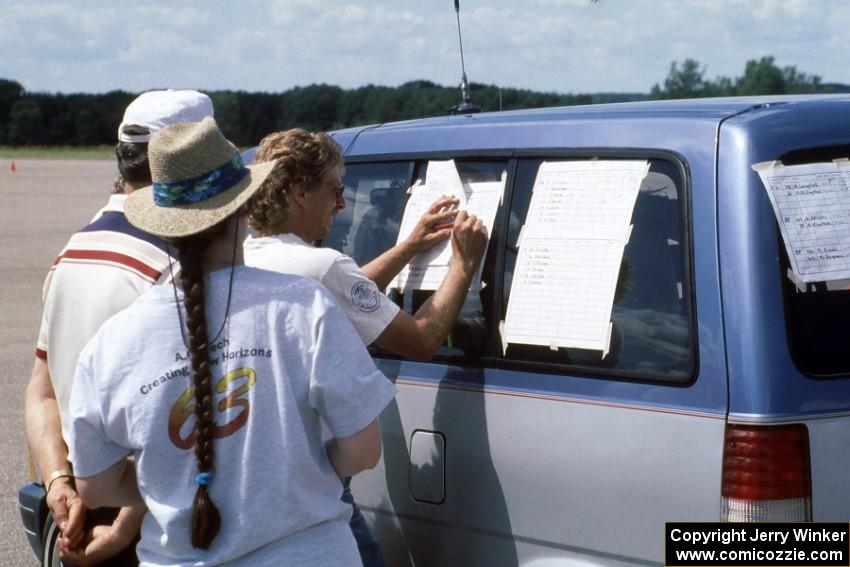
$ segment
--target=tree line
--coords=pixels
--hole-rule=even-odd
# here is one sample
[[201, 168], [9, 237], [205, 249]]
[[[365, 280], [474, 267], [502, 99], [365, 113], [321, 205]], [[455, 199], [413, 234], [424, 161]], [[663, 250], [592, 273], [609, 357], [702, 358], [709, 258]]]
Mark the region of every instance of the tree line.
[[[254, 145], [267, 133], [298, 126], [312, 130], [327, 130], [406, 119], [443, 115], [460, 101], [460, 89], [418, 80], [395, 87], [369, 85], [353, 89], [323, 84], [296, 87], [280, 93], [253, 92], [225, 90], [208, 92], [214, 104], [216, 118], [223, 132], [236, 144], [244, 147]], [[488, 111], [653, 99], [770, 94], [850, 92], [850, 85], [824, 84], [819, 76], [800, 72], [794, 67], [778, 68], [772, 56], [746, 62], [743, 74], [736, 78], [721, 77], [706, 79], [706, 67], [691, 59], [672, 63], [667, 77], [646, 93], [556, 94], [478, 84], [471, 84], [472, 101]], [[14, 80], [0, 79], [0, 145], [23, 146], [85, 146], [114, 144], [124, 108], [139, 94], [116, 90], [103, 94], [72, 94], [30, 93]]]
[[[227, 137], [239, 146], [252, 146], [268, 133], [297, 126], [320, 131], [419, 117], [445, 115], [448, 109], [460, 101], [460, 89], [440, 86], [427, 81], [412, 81], [397, 87], [369, 85], [349, 90], [325, 83], [293, 88], [282, 93], [250, 92], [225, 90], [207, 92], [214, 104], [216, 120]], [[125, 108], [139, 94], [116, 90], [103, 94], [51, 94], [26, 92], [18, 82], [0, 78], [0, 145], [22, 146], [35, 145], [59, 145], [82, 146], [115, 144], [117, 128]], [[504, 89], [500, 92], [497, 87], [473, 84], [472, 89], [476, 103], [488, 110], [512, 109], [592, 103], [591, 96], [534, 92], [520, 89]]]
[[824, 84], [820, 76], [799, 72], [795, 66], [778, 67], [773, 56], [765, 56], [760, 59], [747, 61], [743, 74], [734, 78], [719, 76], [712, 80], [706, 78], [706, 68], [693, 59], [685, 59], [682, 63], [672, 62], [667, 78], [660, 84], [655, 84], [650, 93], [650, 98], [659, 99], [710, 97], [727, 96], [797, 94], [850, 92], [850, 86], [841, 84]]

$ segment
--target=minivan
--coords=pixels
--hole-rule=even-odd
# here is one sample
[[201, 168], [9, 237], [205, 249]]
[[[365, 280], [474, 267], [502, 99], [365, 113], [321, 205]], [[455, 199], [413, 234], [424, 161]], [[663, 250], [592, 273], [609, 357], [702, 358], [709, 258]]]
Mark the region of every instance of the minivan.
[[[766, 189], [751, 165], [771, 160], [790, 165], [850, 157], [850, 97], [843, 95], [659, 101], [448, 116], [341, 130], [333, 134], [345, 150], [345, 207], [324, 242], [364, 264], [395, 243], [409, 188], [426, 180], [429, 163], [452, 159], [463, 183], [506, 180], [482, 270], [483, 289], [468, 294], [459, 325], [431, 362], [412, 362], [373, 347], [378, 366], [397, 385], [397, 400], [381, 415], [385, 450], [378, 468], [358, 475], [351, 484], [354, 495], [381, 542], [389, 565], [539, 566], [663, 563], [665, 521], [849, 521], [850, 506], [850, 290], [823, 282], [799, 287], [789, 275], [788, 257]], [[587, 160], [645, 160], [650, 167], [639, 188], [611, 315], [613, 325], [610, 352], [505, 343], [502, 335], [530, 201], [542, 163]], [[426, 291], [392, 289], [389, 296], [411, 313], [428, 296]], [[557, 314], [555, 293], [551, 311], [535, 313], [541, 325]]]
[[[789, 276], [789, 260], [767, 192], [751, 165], [772, 160], [790, 165], [850, 158], [850, 95], [793, 96], [657, 101], [444, 116], [333, 131], [345, 153], [345, 204], [323, 245], [338, 249], [363, 265], [395, 244], [410, 188], [425, 182], [430, 162], [452, 160], [463, 183], [504, 182], [481, 272], [483, 285], [468, 294], [459, 323], [431, 362], [413, 362], [372, 346], [370, 350], [379, 367], [397, 386], [397, 397], [382, 415], [384, 457], [376, 468], [354, 477], [351, 488], [392, 566], [472, 566], [643, 565], [664, 563], [664, 522], [769, 521], [850, 521], [850, 291], [832, 281], [801, 285]], [[527, 215], [541, 166], [547, 162], [644, 161], [649, 168], [637, 192], [610, 315], [611, 335], [607, 352], [561, 346], [509, 343], [503, 335]], [[21, 492], [21, 510], [37, 555], [45, 549], [45, 520], [35, 484]], [[392, 288], [388, 296], [411, 314], [429, 296], [427, 290]], [[533, 314], [542, 326], [558, 316], [559, 292], [546, 297], [553, 307]]]

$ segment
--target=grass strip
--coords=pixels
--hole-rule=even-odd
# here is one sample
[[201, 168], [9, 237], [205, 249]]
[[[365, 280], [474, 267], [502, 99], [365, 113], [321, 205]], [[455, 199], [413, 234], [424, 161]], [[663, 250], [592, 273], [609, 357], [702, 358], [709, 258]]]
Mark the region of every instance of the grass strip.
[[36, 146], [20, 146], [16, 147], [8, 146], [0, 146], [0, 158], [11, 159], [33, 158], [34, 159], [115, 159], [114, 146], [99, 146], [83, 147], [61, 146], [48, 147]]

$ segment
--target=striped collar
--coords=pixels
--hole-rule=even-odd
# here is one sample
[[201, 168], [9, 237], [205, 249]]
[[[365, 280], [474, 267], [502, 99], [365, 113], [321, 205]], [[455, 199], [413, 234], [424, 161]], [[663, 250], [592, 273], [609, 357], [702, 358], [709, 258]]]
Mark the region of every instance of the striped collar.
[[101, 213], [110, 212], [124, 212], [124, 204], [128, 196], [129, 195], [121, 193], [123, 194], [112, 194], [109, 199], [106, 205], [101, 209]]

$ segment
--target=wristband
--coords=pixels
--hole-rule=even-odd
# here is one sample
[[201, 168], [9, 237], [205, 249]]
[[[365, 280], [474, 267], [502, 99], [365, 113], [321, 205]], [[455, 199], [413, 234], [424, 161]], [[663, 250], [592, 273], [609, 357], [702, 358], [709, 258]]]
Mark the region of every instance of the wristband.
[[57, 470], [51, 473], [48, 479], [46, 486], [46, 494], [49, 493], [51, 487], [53, 483], [57, 480], [61, 478], [74, 478], [73, 472], [70, 467], [65, 468]]

